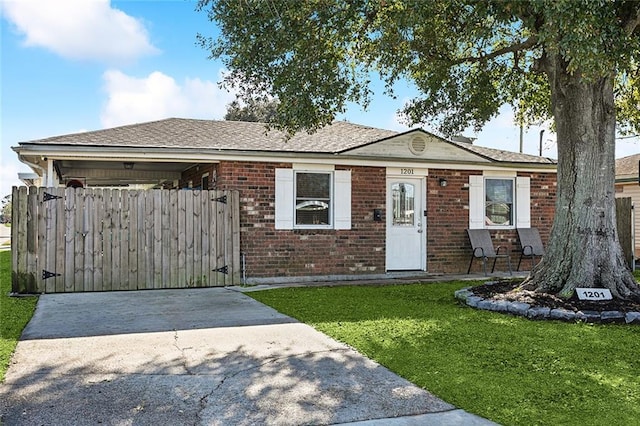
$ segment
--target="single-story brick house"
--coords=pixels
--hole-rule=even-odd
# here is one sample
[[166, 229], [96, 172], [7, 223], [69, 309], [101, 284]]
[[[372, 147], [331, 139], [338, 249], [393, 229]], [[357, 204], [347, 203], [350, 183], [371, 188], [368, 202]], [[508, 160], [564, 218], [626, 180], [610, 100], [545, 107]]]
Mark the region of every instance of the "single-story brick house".
[[465, 228], [489, 228], [495, 245], [504, 244], [514, 252], [518, 247], [516, 227], [537, 227], [546, 242], [553, 219], [556, 191], [556, 163], [551, 159], [476, 146], [469, 141], [447, 140], [420, 129], [398, 132], [337, 121], [313, 134], [300, 133], [287, 140], [281, 132], [265, 130], [264, 124], [258, 123], [170, 118], [158, 121], [22, 142], [14, 149], [22, 161], [31, 166], [43, 186], [75, 185], [102, 186], [141, 184], [156, 188], [231, 189], [240, 191], [240, 246], [246, 262], [246, 277], [253, 283], [283, 277], [327, 277], [386, 274], [395, 271], [422, 271], [432, 273], [466, 273], [471, 251]]

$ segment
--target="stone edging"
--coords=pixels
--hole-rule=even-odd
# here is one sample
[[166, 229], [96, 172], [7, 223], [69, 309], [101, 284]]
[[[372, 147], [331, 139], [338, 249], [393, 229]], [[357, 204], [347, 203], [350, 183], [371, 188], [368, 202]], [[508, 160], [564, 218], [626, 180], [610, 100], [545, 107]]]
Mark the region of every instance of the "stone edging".
[[623, 323], [640, 325], [640, 312], [635, 312], [605, 311], [601, 313], [596, 311], [580, 311], [576, 312], [565, 309], [552, 309], [547, 307], [533, 306], [527, 303], [485, 299], [474, 294], [471, 287], [466, 287], [455, 292], [455, 298], [467, 305], [473, 308], [511, 314], [525, 317], [534, 320], [558, 320], [570, 322], [603, 323]]

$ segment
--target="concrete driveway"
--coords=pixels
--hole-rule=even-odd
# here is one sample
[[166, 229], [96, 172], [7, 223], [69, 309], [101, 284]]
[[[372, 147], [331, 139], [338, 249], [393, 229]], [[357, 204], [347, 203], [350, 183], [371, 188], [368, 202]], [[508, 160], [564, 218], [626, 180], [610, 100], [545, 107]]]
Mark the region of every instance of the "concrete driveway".
[[400, 424], [483, 425], [492, 423], [454, 407], [406, 381], [348, 347], [232, 289], [207, 289], [42, 295], [33, 318], [25, 329], [4, 383], [0, 387], [0, 424], [9, 425], [281, 425], [359, 423], [365, 425]]

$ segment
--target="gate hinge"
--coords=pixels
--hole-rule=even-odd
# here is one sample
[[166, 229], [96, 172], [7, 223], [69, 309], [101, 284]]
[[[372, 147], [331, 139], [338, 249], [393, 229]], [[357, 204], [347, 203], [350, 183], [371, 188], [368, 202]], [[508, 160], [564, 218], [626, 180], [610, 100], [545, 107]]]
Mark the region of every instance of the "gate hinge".
[[226, 264], [225, 266], [218, 268], [217, 268], [213, 271], [225, 274], [228, 274], [228, 267]]
[[212, 201], [220, 202], [224, 204], [227, 204], [227, 197], [228, 196], [224, 195], [223, 196], [216, 198], [215, 197]]
[[45, 280], [49, 278], [61, 276], [61, 274], [53, 272], [47, 271], [48, 270], [43, 270], [42, 273], [42, 279]]
[[44, 202], [56, 199], [60, 199], [63, 197], [44, 192], [43, 197], [43, 202]]

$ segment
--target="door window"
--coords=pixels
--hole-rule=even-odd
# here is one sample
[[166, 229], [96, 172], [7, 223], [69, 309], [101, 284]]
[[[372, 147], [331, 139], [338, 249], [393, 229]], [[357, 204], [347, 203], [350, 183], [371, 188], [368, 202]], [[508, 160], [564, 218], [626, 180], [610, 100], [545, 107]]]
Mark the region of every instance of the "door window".
[[392, 226], [414, 226], [415, 222], [415, 187], [413, 184], [403, 183], [393, 183], [391, 188], [392, 194]]

